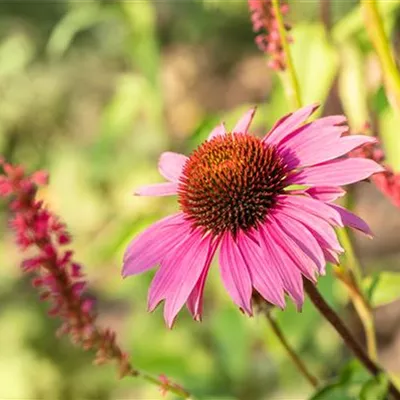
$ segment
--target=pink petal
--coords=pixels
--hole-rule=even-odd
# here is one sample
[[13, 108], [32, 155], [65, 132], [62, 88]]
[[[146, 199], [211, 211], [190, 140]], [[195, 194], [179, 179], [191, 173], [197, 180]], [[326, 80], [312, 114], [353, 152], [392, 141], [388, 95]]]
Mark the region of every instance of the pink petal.
[[301, 124], [305, 122], [310, 116], [319, 106], [318, 104], [313, 104], [302, 108], [293, 113], [289, 114], [278, 120], [269, 133], [265, 136], [263, 140], [268, 143], [274, 144], [276, 145]]
[[327, 247], [337, 252], [343, 252], [344, 250], [339, 243], [335, 232], [331, 225], [323, 219], [308, 212], [299, 212], [299, 210], [293, 207], [289, 206], [283, 206], [280, 211], [302, 223], [314, 236], [323, 248]]
[[244, 259], [231, 234], [227, 232], [222, 239], [220, 254], [219, 259], [220, 265], [220, 269], [222, 280], [226, 289], [233, 300], [240, 308], [248, 314], [252, 315], [251, 297], [252, 295], [252, 280], [248, 268]]
[[275, 238], [279, 246], [291, 250], [287, 253], [294, 263], [306, 278], [316, 283], [315, 273], [318, 269], [314, 261], [309, 257], [304, 252], [291, 237], [287, 235], [281, 227], [279, 221], [282, 216], [278, 213], [276, 213], [276, 218], [271, 216], [269, 220], [272, 229], [275, 233]]
[[176, 316], [179, 311], [183, 306], [205, 267], [211, 244], [211, 236], [209, 235], [203, 238], [200, 230], [189, 232], [182, 242], [173, 248], [162, 261], [161, 266], [154, 276], [149, 292], [148, 308], [151, 312], [156, 307], [161, 300], [165, 299], [164, 315], [167, 325], [171, 327]]
[[281, 276], [285, 290], [294, 301], [298, 309], [301, 309], [304, 301], [304, 296], [302, 276], [299, 270], [288, 255], [287, 251], [278, 244], [273, 230], [270, 224], [266, 223], [260, 227], [260, 232], [264, 239], [263, 243], [267, 250], [265, 253], [265, 257], [268, 261], [267, 265], [276, 270]]
[[330, 206], [336, 210], [340, 215], [342, 219], [343, 224], [350, 227], [358, 230], [366, 234], [368, 236], [372, 238], [373, 234], [366, 222], [348, 210], [340, 206], [335, 204], [331, 204]]
[[185, 221], [182, 212], [168, 217], [167, 217], [155, 223], [137, 236], [129, 245], [125, 253], [122, 274], [124, 277], [135, 274], [141, 273], [151, 268], [160, 262], [176, 243], [183, 236], [189, 231], [190, 225]]
[[219, 136], [223, 136], [226, 134], [226, 130], [225, 125], [226, 124], [222, 123], [221, 124], [217, 126], [213, 129], [209, 135], [207, 140], [210, 141], [216, 137]]
[[184, 166], [188, 159], [189, 158], [184, 155], [172, 152], [165, 152], [161, 154], [158, 164], [159, 171], [162, 176], [168, 180], [172, 182], [178, 182]]
[[[344, 133], [349, 128], [345, 127], [330, 126], [319, 128], [314, 128], [315, 123], [312, 122], [304, 132], [292, 136], [280, 144], [280, 153], [284, 156], [287, 161], [289, 168], [304, 167], [313, 165], [328, 161], [343, 156], [357, 147], [367, 143], [372, 143], [376, 142], [376, 138], [359, 135], [347, 136], [340, 138], [340, 134]], [[297, 130], [300, 131], [302, 127]]]
[[202, 314], [203, 296], [204, 288], [209, 269], [216, 250], [220, 241], [215, 240], [212, 244], [209, 252], [207, 262], [206, 260], [205, 266], [198, 280], [188, 298], [187, 302], [187, 306], [190, 312], [195, 320], [200, 321]]
[[237, 123], [231, 132], [236, 133], [247, 133], [256, 111], [256, 107], [246, 112]]
[[178, 183], [167, 182], [165, 183], [160, 183], [143, 186], [135, 190], [135, 195], [142, 196], [165, 196], [176, 195], [178, 190]]
[[[340, 263], [338, 254], [332, 250], [328, 249], [323, 249], [324, 254], [326, 261], [332, 264], [337, 265]], [[324, 271], [320, 271], [321, 276], [322, 275], [325, 275], [325, 269]]]
[[315, 264], [319, 271], [324, 271], [325, 267], [325, 260], [323, 252], [317, 240], [304, 225], [295, 219], [288, 215], [282, 212], [278, 213], [275, 214], [275, 218], [278, 218], [279, 224], [282, 229], [302, 250]]
[[314, 215], [327, 221], [332, 225], [343, 226], [342, 220], [338, 212], [331, 207], [327, 204], [321, 201], [305, 196], [295, 196], [280, 195], [278, 198], [278, 204], [284, 205], [288, 205], [298, 209], [300, 211], [309, 213]]
[[[261, 247], [249, 237], [243, 233], [238, 235], [238, 247], [249, 270], [252, 278], [253, 286], [265, 300], [278, 306], [283, 309], [285, 305], [284, 293], [282, 280], [278, 272], [272, 266], [267, 264]], [[257, 238], [261, 239], [259, 233], [254, 232]], [[264, 244], [259, 240], [260, 245]]]
[[372, 160], [360, 158], [346, 158], [332, 161], [306, 168], [288, 179], [288, 183], [312, 186], [339, 186], [354, 183], [370, 177], [372, 174], [384, 171], [384, 168]]
[[345, 190], [339, 187], [327, 186], [318, 186], [320, 187], [315, 187], [306, 189], [305, 192], [306, 193], [315, 199], [325, 202], [332, 202], [346, 194]]

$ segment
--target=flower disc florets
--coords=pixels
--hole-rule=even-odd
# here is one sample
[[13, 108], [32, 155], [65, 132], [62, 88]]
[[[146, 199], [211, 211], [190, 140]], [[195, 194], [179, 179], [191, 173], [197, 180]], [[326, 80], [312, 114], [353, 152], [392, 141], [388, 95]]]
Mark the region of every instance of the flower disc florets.
[[245, 231], [264, 221], [268, 211], [275, 203], [276, 196], [282, 192], [285, 186], [286, 170], [284, 161], [277, 153], [274, 147], [263, 143], [259, 138], [245, 134], [234, 133], [224, 136], [218, 136], [210, 141], [204, 143], [193, 152], [183, 169], [178, 192], [180, 206], [188, 219], [192, 222], [193, 226], [201, 227], [215, 235], [228, 231], [235, 234], [240, 230]]

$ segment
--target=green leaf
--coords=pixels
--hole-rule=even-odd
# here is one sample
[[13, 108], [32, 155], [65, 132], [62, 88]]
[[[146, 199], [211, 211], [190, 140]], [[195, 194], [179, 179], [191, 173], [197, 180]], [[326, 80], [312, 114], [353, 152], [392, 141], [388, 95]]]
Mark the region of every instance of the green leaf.
[[[361, 7], [354, 7], [354, 9], [346, 15], [339, 20], [335, 25], [332, 30], [332, 36], [335, 41], [343, 42], [347, 40], [352, 36], [359, 33], [365, 31], [365, 26], [364, 19], [362, 13]], [[377, 2], [383, 19], [387, 20], [389, 18], [394, 16], [396, 10], [399, 6], [399, 3], [395, 1], [381, 1]]]
[[370, 380], [370, 375], [360, 363], [356, 360], [350, 360], [342, 369], [338, 377], [334, 380], [328, 383], [317, 391], [309, 400], [360, 400], [358, 395], [363, 385]]
[[56, 25], [51, 34], [47, 46], [47, 51], [50, 57], [57, 58], [62, 57], [71, 45], [77, 34], [82, 31], [90, 28], [108, 19], [109, 15], [95, 2], [86, 2], [83, 6], [75, 8], [68, 12], [64, 18]]
[[310, 396], [309, 400], [355, 400], [355, 397], [350, 396], [346, 393], [346, 389], [341, 382], [337, 382], [330, 384], [321, 389], [311, 397]]
[[338, 67], [338, 58], [335, 50], [329, 42], [326, 36], [325, 30], [321, 24], [297, 24], [291, 35], [296, 39], [291, 46], [294, 63], [298, 76], [303, 103], [308, 104], [314, 102], [324, 102], [333, 83]]
[[349, 125], [353, 131], [360, 131], [365, 123], [369, 120], [367, 97], [367, 91], [365, 83], [365, 62], [363, 58], [363, 55], [356, 43], [351, 43], [349, 40], [349, 43], [344, 44], [341, 49], [342, 57], [342, 66], [339, 78], [339, 92], [345, 112], [349, 120]]
[[392, 302], [399, 298], [400, 298], [400, 272], [382, 272], [376, 277], [368, 277], [364, 280], [363, 285], [368, 288], [372, 288], [371, 303], [373, 307], [381, 306]]
[[384, 374], [380, 374], [376, 377], [372, 378], [365, 383], [362, 388], [360, 394], [360, 400], [384, 400], [387, 398], [388, 386], [388, 377]]
[[387, 163], [398, 173], [400, 170], [400, 140], [398, 140], [398, 128], [400, 121], [399, 115], [391, 108], [387, 108], [382, 112], [379, 123], [379, 131], [381, 135], [383, 147], [384, 149]]

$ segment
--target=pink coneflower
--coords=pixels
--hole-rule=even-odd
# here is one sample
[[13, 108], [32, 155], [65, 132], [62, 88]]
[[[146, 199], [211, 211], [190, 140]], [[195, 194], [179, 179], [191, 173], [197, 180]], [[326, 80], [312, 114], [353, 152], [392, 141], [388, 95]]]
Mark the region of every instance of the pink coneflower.
[[365, 222], [347, 210], [330, 202], [346, 193], [339, 186], [361, 181], [374, 173], [382, 171], [382, 167], [372, 160], [345, 157], [348, 152], [363, 144], [373, 142], [373, 138], [359, 135], [342, 136], [348, 129], [343, 116], [331, 116], [303, 124], [318, 107], [312, 104], [282, 118], [263, 139], [247, 134], [255, 109], [247, 112], [229, 133], [222, 123], [210, 133], [208, 140], [199, 146], [189, 157], [171, 152], [162, 153], [159, 162], [159, 172], [169, 181], [140, 188], [135, 194], [157, 196], [177, 195], [180, 211], [155, 223], [131, 242], [124, 257], [123, 276], [138, 274], [160, 264], [149, 290], [148, 307], [151, 312], [161, 301], [165, 300], [164, 314], [167, 325], [171, 327], [177, 314], [185, 302], [194, 319], [201, 320], [203, 291], [209, 269], [216, 250], [220, 248], [219, 261], [221, 277], [227, 291], [239, 308], [248, 314], [252, 314], [252, 296], [255, 291], [269, 302], [281, 308], [285, 308], [285, 294], [289, 295], [300, 310], [304, 300], [302, 276], [316, 283], [317, 274], [324, 274], [326, 262], [338, 263], [338, 256], [343, 250], [332, 227], [346, 225], [370, 235], [369, 229]]

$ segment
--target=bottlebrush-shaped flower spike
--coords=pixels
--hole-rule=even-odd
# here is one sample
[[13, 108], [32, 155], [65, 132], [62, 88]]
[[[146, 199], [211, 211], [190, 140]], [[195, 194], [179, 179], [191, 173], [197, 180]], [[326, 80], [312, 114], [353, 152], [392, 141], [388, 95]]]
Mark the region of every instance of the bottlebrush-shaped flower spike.
[[[248, 0], [248, 6], [251, 14], [251, 18], [254, 32], [258, 33], [255, 39], [256, 44], [261, 51], [269, 55], [271, 59], [268, 64], [272, 69], [281, 71], [286, 69], [286, 62], [276, 19], [271, 0]], [[284, 3], [279, 7], [283, 15], [288, 13], [289, 9], [288, 4]], [[286, 23], [285, 28], [290, 31], [290, 26]], [[290, 36], [287, 40], [291, 41]]]
[[248, 129], [254, 115], [254, 109], [247, 112], [230, 133], [221, 125], [212, 131], [209, 138], [188, 156], [169, 152], [160, 155], [159, 172], [169, 181], [139, 188], [137, 195], [177, 195], [180, 211], [155, 223], [133, 240], [125, 253], [122, 273], [124, 277], [144, 272], [159, 264], [149, 292], [148, 306], [151, 311], [164, 299], [164, 314], [167, 325], [171, 328], [177, 314], [185, 303], [195, 320], [201, 318], [203, 292], [211, 262], [217, 249], [220, 249], [219, 261], [221, 277], [227, 291], [238, 307], [248, 314], [252, 314], [251, 298], [254, 290], [270, 303], [285, 308], [285, 294], [289, 295], [300, 310], [304, 300], [302, 276], [314, 282], [319, 274], [324, 274], [326, 261], [337, 262], [338, 256], [343, 250], [332, 227], [348, 225], [370, 235], [367, 225], [351, 212], [325, 201], [344, 195], [340, 186], [363, 180], [384, 169], [373, 160], [347, 157], [347, 153], [374, 139], [359, 135], [357, 140], [351, 141], [344, 135], [348, 130], [343, 116], [331, 116], [308, 123], [304, 123], [318, 107], [312, 104], [282, 118], [263, 139], [250, 135]]

